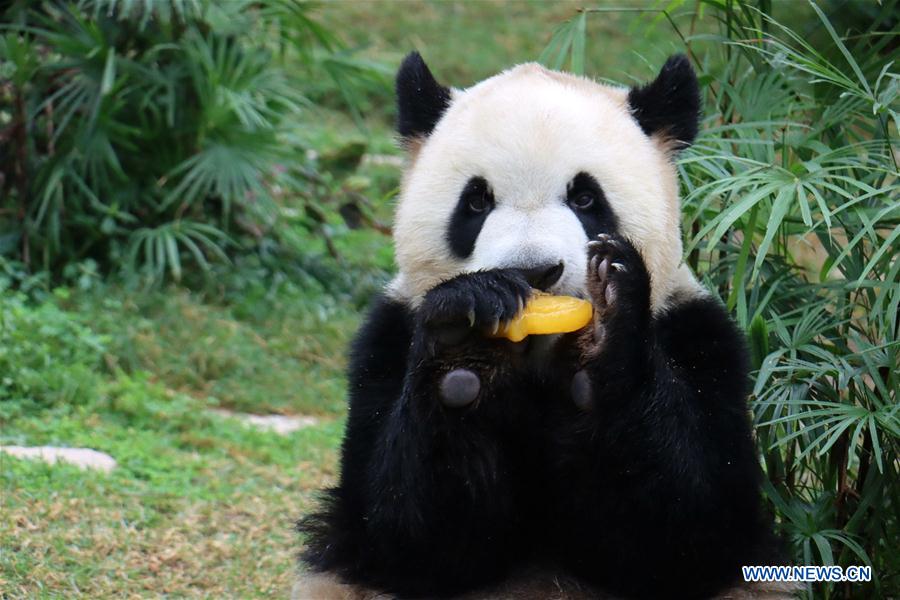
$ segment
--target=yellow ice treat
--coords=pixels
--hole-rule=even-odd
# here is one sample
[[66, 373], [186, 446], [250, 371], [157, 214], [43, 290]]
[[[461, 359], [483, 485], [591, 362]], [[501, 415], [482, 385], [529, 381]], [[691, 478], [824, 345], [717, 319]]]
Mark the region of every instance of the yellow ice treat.
[[582, 328], [591, 320], [593, 308], [590, 302], [570, 296], [556, 296], [545, 294], [534, 294], [527, 303], [523, 311], [510, 321], [502, 324], [494, 337], [504, 337], [514, 342], [520, 341], [529, 335], [564, 333], [572, 332]]

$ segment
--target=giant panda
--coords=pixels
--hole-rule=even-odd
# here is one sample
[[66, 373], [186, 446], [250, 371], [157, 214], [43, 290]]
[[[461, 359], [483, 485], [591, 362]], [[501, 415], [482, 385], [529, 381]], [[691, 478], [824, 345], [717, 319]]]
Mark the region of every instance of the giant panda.
[[[778, 585], [757, 592], [738, 585], [742, 565], [773, 563], [777, 551], [770, 520], [761, 508], [760, 471], [748, 416], [748, 363], [744, 340], [719, 301], [707, 293], [683, 261], [675, 155], [697, 135], [700, 107], [698, 81], [686, 56], [671, 56], [651, 83], [628, 90], [530, 64], [520, 65], [463, 90], [440, 86], [418, 53], [411, 53], [397, 73], [398, 131], [408, 156], [393, 229], [398, 273], [372, 306], [352, 346], [349, 370], [349, 414], [343, 441], [339, 483], [325, 492], [319, 510], [299, 522], [308, 544], [302, 558], [308, 570], [293, 589], [297, 598], [450, 597], [559, 598], [630, 597], [647, 598], [778, 595]], [[514, 316], [536, 290], [588, 299], [595, 306], [593, 322], [574, 334], [529, 337], [518, 343], [485, 335]]]

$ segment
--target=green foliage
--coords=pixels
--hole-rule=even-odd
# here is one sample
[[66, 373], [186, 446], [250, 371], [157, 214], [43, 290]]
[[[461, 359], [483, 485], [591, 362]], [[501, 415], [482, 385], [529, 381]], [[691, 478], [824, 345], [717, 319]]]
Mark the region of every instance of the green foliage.
[[107, 340], [84, 325], [79, 317], [62, 310], [49, 301], [32, 308], [21, 294], [1, 294], [0, 299], [0, 422], [9, 420], [31, 405], [50, 406], [56, 404], [83, 404], [91, 399], [99, 380], [97, 372]]
[[230, 305], [217, 304], [201, 294], [172, 287], [147, 293], [100, 284], [94, 289], [73, 295], [63, 303], [69, 314], [76, 314], [104, 339], [104, 364], [115, 372], [138, 378], [145, 374], [166, 389], [200, 398], [210, 405], [247, 412], [264, 413], [336, 413], [344, 406], [344, 353], [358, 319], [355, 312], [342, 303], [329, 300], [321, 290], [308, 291], [283, 282], [276, 290], [262, 287], [242, 289], [238, 295], [229, 296]]
[[[708, 283], [719, 290], [744, 328], [760, 318], [766, 323], [768, 352], [759, 363], [754, 390], [754, 414], [769, 481], [767, 493], [803, 564], [873, 564], [877, 580], [867, 593], [879, 595], [899, 587], [897, 556], [889, 550], [900, 534], [897, 511], [900, 476], [895, 458], [900, 447], [898, 309], [900, 298], [900, 261], [896, 250], [900, 219], [900, 184], [895, 157], [897, 145], [898, 78], [884, 46], [889, 38], [874, 35], [843, 39], [821, 9], [813, 3], [814, 17], [829, 34], [817, 47], [767, 14], [747, 10], [730, 12], [729, 27], [743, 33], [727, 47], [734, 50], [709, 88], [710, 101], [718, 108], [717, 122], [681, 163], [686, 183], [685, 207], [691, 257], [712, 267]], [[822, 588], [822, 594], [859, 594], [859, 590]]]
[[[872, 564], [876, 582], [867, 588], [822, 584], [809, 592], [826, 597], [890, 596], [900, 591], [900, 563], [894, 547], [900, 536], [900, 463], [900, 343], [898, 337], [900, 294], [900, 175], [897, 167], [900, 79], [890, 53], [896, 42], [895, 1], [864, 14], [836, 11], [830, 18], [816, 3], [788, 17], [793, 25], [774, 19], [770, 4], [703, 0], [693, 3], [673, 0], [659, 16], [678, 29], [670, 12], [687, 6], [710, 15], [721, 24], [719, 35], [696, 32], [679, 33], [699, 67], [707, 101], [705, 126], [697, 143], [680, 157], [687, 260], [705, 276], [707, 285], [721, 295], [748, 336], [756, 369], [752, 406], [767, 479], [765, 491], [800, 564]], [[616, 9], [586, 9], [559, 30], [543, 58], [555, 66], [584, 64], [584, 16]]]
[[[311, 235], [328, 236], [328, 219], [345, 199], [338, 176], [321, 174], [297, 129], [302, 115], [312, 108], [303, 91], [310, 81], [327, 81], [348, 103], [358, 102], [359, 87], [385, 84], [379, 66], [354, 59], [330, 31], [312, 17], [313, 5], [287, 0], [213, 2], [208, 0], [143, 2], [127, 0], [15, 3], [5, 14], [10, 24], [0, 28], [0, 70], [11, 84], [0, 87], [1, 163], [0, 254], [34, 272], [43, 270], [58, 278], [66, 265], [92, 259], [103, 273], [118, 270], [157, 281], [167, 274], [180, 280], [187, 262], [198, 272], [268, 241], [302, 254]], [[366, 211], [365, 197], [352, 199], [359, 211]]]
[[[150, 381], [167, 395], [164, 401], [168, 406], [183, 394], [199, 399], [184, 411], [197, 413], [204, 404], [248, 412], [337, 414], [344, 407], [344, 353], [358, 321], [358, 314], [344, 302], [330, 300], [323, 289], [307, 281], [304, 289], [289, 282], [240, 288], [227, 293], [228, 306], [217, 303], [206, 296], [173, 287], [154, 291], [130, 290], [96, 281], [82, 291], [60, 289], [41, 302], [30, 301], [23, 293], [3, 292], [0, 299], [0, 423], [7, 423], [28, 412], [40, 412], [59, 405], [82, 406], [105, 397], [112, 402], [103, 410], [121, 415], [153, 410], [158, 394], [130, 393], [122, 381]], [[235, 275], [240, 281], [250, 281], [253, 275], [247, 273]]]

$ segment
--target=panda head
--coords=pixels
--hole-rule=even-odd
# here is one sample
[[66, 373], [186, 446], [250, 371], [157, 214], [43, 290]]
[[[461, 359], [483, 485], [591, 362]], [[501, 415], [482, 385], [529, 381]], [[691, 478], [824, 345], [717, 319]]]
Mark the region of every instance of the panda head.
[[399, 273], [389, 287], [389, 294], [416, 306], [428, 289], [461, 273], [496, 268], [525, 269], [533, 285], [556, 294], [585, 295], [587, 242], [601, 232], [619, 232], [638, 248], [651, 276], [651, 305], [657, 310], [678, 290], [697, 286], [681, 259], [680, 211], [673, 154], [692, 142], [697, 132], [700, 100], [696, 76], [685, 56], [670, 57], [653, 83], [630, 89], [605, 86], [584, 78], [546, 69], [536, 64], [522, 64], [461, 91], [439, 85], [417, 52], [406, 57], [397, 75], [398, 131], [409, 154], [396, 212], [394, 235]]

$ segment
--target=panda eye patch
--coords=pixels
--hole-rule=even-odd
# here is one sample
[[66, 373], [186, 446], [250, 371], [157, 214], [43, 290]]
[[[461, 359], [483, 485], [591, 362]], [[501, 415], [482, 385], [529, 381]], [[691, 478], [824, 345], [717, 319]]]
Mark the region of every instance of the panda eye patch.
[[617, 219], [610, 206], [598, 181], [588, 173], [579, 171], [568, 184], [565, 201], [566, 205], [581, 223], [589, 239], [593, 238], [600, 233], [612, 233], [616, 231], [618, 226]]
[[447, 233], [448, 244], [453, 253], [460, 258], [465, 258], [471, 255], [480, 232], [487, 218], [495, 206], [495, 199], [488, 183], [483, 177], [478, 176], [470, 178], [461, 192], [456, 206], [451, 217]]

